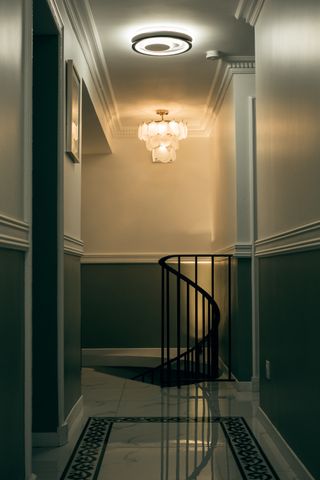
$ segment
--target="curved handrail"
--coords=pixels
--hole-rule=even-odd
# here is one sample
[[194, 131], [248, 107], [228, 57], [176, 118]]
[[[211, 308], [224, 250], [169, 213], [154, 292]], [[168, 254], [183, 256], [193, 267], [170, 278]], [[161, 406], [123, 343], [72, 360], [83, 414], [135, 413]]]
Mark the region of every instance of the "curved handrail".
[[[186, 257], [208, 257], [208, 255], [202, 254], [193, 255], [189, 254], [185, 255], [172, 255], [163, 257], [158, 261], [159, 265], [165, 268], [177, 277], [183, 280], [192, 287], [200, 293], [205, 296], [206, 299], [219, 310], [219, 308], [212, 296], [205, 290], [183, 274], [167, 264], [166, 261], [171, 258], [181, 257], [185, 258]], [[221, 255], [221, 257], [228, 257], [231, 255]]]
[[[213, 255], [203, 254], [174, 254], [163, 257], [159, 260], [159, 265], [179, 279], [185, 282], [189, 286], [193, 288], [196, 292], [201, 294], [208, 302], [212, 307], [212, 317], [214, 328], [217, 328], [220, 322], [220, 311], [218, 306], [213, 297], [204, 289], [191, 279], [174, 268], [167, 263], [168, 260], [178, 258], [178, 259], [183, 258], [213, 257]], [[135, 376], [132, 380], [140, 378], [144, 379], [147, 376], [151, 376], [152, 382], [156, 371], [162, 370], [179, 361], [183, 361], [184, 360], [194, 353], [198, 353], [206, 343], [212, 337], [212, 330], [192, 347], [170, 359], [164, 361], [158, 366], [151, 370], [149, 369]], [[229, 258], [231, 255], [219, 254], [219, 257], [224, 257]]]

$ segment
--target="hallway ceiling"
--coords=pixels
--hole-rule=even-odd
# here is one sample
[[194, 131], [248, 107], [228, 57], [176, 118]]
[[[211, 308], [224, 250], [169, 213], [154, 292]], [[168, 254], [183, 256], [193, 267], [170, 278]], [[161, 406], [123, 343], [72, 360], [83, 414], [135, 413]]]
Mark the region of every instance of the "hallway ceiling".
[[[102, 55], [104, 59], [110, 99], [113, 105], [113, 116], [117, 117], [117, 123], [127, 136], [137, 129], [138, 124], [143, 121], [156, 118], [155, 111], [160, 108], [169, 109], [169, 119], [183, 119], [187, 121], [190, 129], [196, 132], [203, 131], [212, 95], [216, 72], [221, 61], [206, 60], [206, 50], [220, 50], [225, 56], [254, 56], [254, 32], [252, 27], [243, 21], [235, 18], [238, 0], [97, 0], [87, 0], [87, 10], [92, 12], [91, 22]], [[167, 27], [188, 32], [193, 38], [193, 47], [188, 53], [172, 57], [153, 57], [136, 54], [131, 47], [131, 38], [138, 32], [147, 27], [157, 27], [162, 30]]]

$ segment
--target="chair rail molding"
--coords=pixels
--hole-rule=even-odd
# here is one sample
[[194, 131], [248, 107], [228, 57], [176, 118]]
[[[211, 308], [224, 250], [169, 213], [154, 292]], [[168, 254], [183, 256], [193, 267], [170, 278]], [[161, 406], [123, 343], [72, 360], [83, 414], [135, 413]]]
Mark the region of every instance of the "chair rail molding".
[[87, 253], [82, 256], [81, 261], [82, 264], [114, 264], [121, 263], [125, 264], [144, 263], [149, 263], [151, 264], [158, 263], [159, 259], [168, 253]]
[[265, 0], [239, 0], [234, 16], [238, 19], [243, 19], [252, 26], [255, 26], [264, 4]]
[[84, 247], [84, 243], [82, 240], [72, 236], [65, 234], [64, 237], [64, 252], [67, 253], [79, 256], [83, 256]]
[[[157, 264], [161, 258], [172, 254], [172, 252], [157, 252], [153, 253], [86, 253], [82, 255], [81, 260], [81, 264], [149, 264]], [[223, 251], [213, 252], [198, 252], [199, 255], [207, 254], [209, 258], [212, 255], [219, 255], [219, 253], [231, 253], [224, 250]], [[184, 254], [188, 256], [189, 252], [185, 252], [180, 254], [182, 258]], [[189, 262], [185, 259], [185, 262], [182, 259], [182, 263]], [[243, 254], [241, 256], [249, 256]], [[198, 263], [202, 263], [200, 259]], [[174, 260], [172, 263], [176, 263]], [[250, 251], [251, 253], [251, 246]]]
[[297, 227], [260, 239], [255, 242], [255, 251], [257, 257], [263, 257], [271, 255], [283, 254], [301, 251], [305, 251], [317, 249], [320, 247], [320, 220], [313, 222]]
[[0, 214], [0, 245], [6, 248], [22, 250], [28, 250], [29, 246], [29, 235], [30, 227], [28, 223], [22, 220], [2, 214]]
[[217, 254], [221, 253], [222, 254], [230, 254], [237, 258], [251, 258], [252, 254], [252, 243], [250, 242], [242, 242], [244, 243], [237, 242], [239, 243], [232, 244], [225, 247], [221, 248], [217, 251]]

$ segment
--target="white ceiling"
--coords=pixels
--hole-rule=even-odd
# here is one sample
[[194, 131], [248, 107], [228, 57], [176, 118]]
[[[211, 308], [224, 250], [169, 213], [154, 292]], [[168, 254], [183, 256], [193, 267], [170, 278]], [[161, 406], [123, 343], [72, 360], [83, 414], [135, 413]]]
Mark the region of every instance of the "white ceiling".
[[[216, 49], [228, 56], [254, 56], [254, 29], [242, 20], [238, 20], [234, 17], [239, 0], [89, 0], [88, 4], [92, 12], [92, 23], [96, 28], [96, 36], [100, 42], [108, 73], [109, 85], [119, 123], [123, 128], [136, 128], [141, 121], [156, 118], [155, 110], [161, 108], [170, 109], [169, 118], [183, 119], [187, 121], [190, 127], [197, 129], [202, 127], [207, 109], [216, 70], [219, 62], [206, 60], [206, 51]], [[150, 27], [170, 27], [190, 33], [193, 38], [193, 46], [190, 51], [182, 55], [170, 57], [150, 57], [137, 54], [131, 48], [131, 39], [138, 31]]]

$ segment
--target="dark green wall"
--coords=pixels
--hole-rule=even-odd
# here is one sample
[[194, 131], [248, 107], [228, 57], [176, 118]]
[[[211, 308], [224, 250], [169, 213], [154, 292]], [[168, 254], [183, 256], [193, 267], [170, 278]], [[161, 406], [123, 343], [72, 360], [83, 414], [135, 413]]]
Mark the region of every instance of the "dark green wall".
[[[161, 270], [157, 264], [83, 264], [81, 268], [82, 288], [82, 348], [127, 348], [160, 347], [161, 309]], [[233, 323], [232, 348], [233, 372], [239, 380], [246, 381], [251, 380], [251, 280], [250, 259], [233, 259], [232, 264], [233, 285], [232, 294], [232, 315]], [[226, 349], [228, 332], [226, 324], [227, 310], [227, 276], [226, 261], [215, 266], [215, 285], [217, 302], [221, 310], [221, 355], [227, 364]], [[176, 280], [171, 276], [170, 283], [171, 347], [176, 346]], [[199, 280], [202, 287], [211, 293], [211, 266], [205, 264], [199, 266]], [[184, 324], [186, 296], [185, 287], [182, 283], [181, 288], [181, 347], [186, 344], [186, 328]], [[192, 277], [194, 266], [187, 264], [182, 266], [183, 273]], [[191, 291], [190, 305], [192, 310], [190, 316], [191, 324], [194, 325], [194, 297]], [[201, 325], [201, 296], [199, 296], [199, 325]], [[192, 328], [191, 337], [194, 333]]]
[[[251, 381], [252, 371], [252, 329], [251, 306], [251, 260], [246, 258], [232, 258], [231, 265], [231, 368], [232, 372], [239, 381]], [[216, 264], [215, 269], [215, 299], [220, 309], [221, 314], [221, 318], [219, 331], [220, 335], [220, 355], [225, 364], [229, 366], [228, 350], [229, 338], [228, 305], [228, 263], [226, 259]]]
[[[261, 383], [260, 390], [261, 406], [279, 431], [303, 462], [316, 478], [320, 478], [320, 461], [317, 442], [320, 419], [319, 399], [320, 395], [319, 345], [320, 331], [320, 305], [319, 301], [320, 283], [320, 250], [308, 252], [274, 256], [260, 259], [260, 341]], [[265, 360], [271, 360], [271, 381], [265, 379]]]
[[65, 417], [67, 417], [70, 411], [81, 395], [81, 310], [80, 275], [80, 257], [74, 255], [64, 254], [64, 356], [64, 376], [65, 412]]
[[21, 479], [25, 478], [24, 469], [24, 362], [24, 253], [12, 250], [0, 249], [0, 331], [1, 345], [0, 354], [1, 376], [0, 419], [2, 441], [1, 446], [1, 478]]
[[127, 348], [160, 347], [161, 293], [161, 268], [156, 264], [85, 264], [81, 266], [82, 298], [82, 347], [89, 348]]

